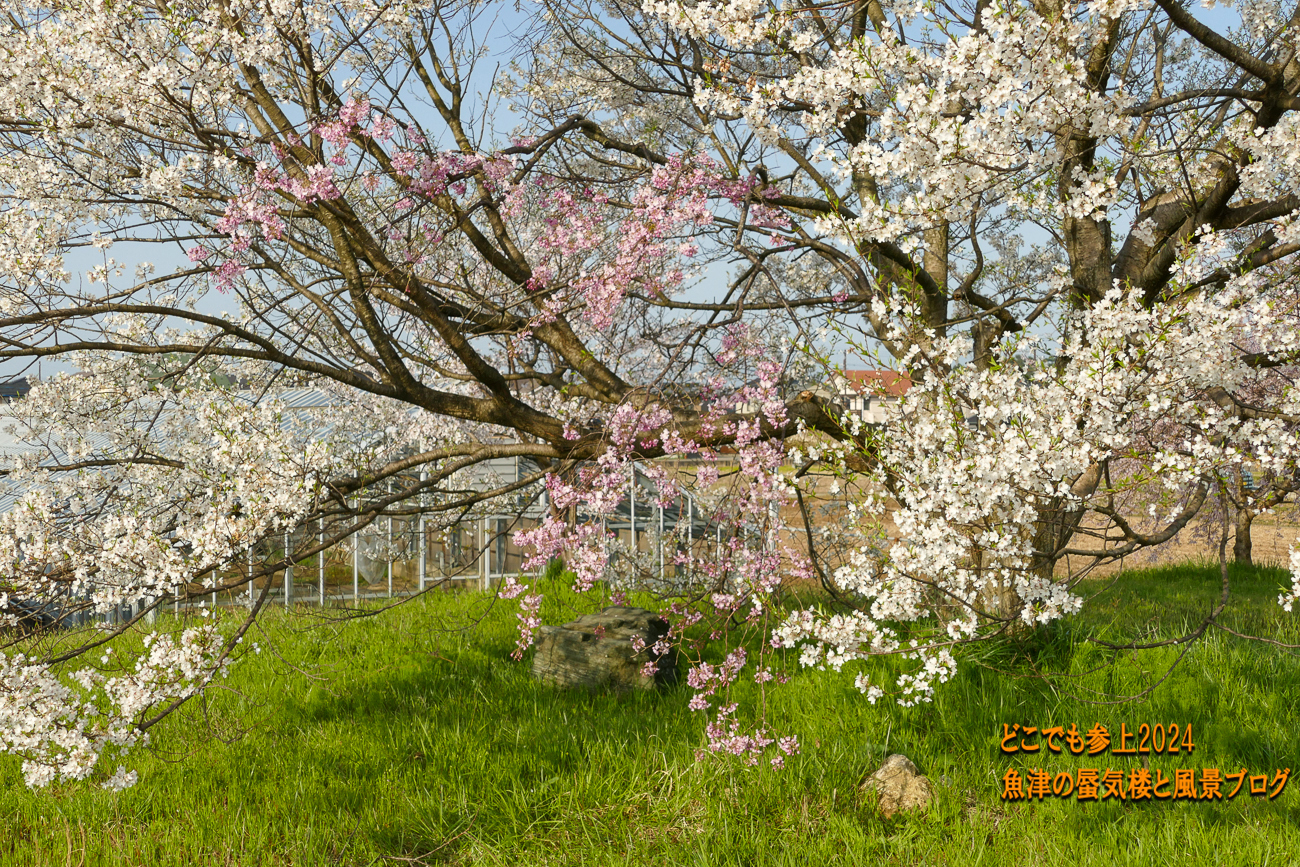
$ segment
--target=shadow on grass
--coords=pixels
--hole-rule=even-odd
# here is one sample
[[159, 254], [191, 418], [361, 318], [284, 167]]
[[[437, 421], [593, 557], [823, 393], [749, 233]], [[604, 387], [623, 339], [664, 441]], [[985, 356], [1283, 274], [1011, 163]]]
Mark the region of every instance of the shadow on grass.
[[532, 680], [528, 662], [509, 661], [510, 643], [470, 639], [456, 648], [441, 648], [439, 654], [415, 657], [399, 670], [356, 682], [333, 697], [321, 692], [285, 712], [305, 718], [314, 729], [329, 732], [357, 729], [383, 733], [393, 750], [360, 755], [348, 738], [325, 735], [312, 748], [315, 764], [347, 768], [348, 789], [334, 792], [338, 808], [353, 809], [360, 793], [400, 780], [403, 786], [426, 790], [402, 822], [366, 829], [378, 849], [411, 857], [453, 861], [466, 838], [507, 839], [526, 829], [532, 835], [564, 825], [573, 809], [615, 799], [619, 788], [628, 788], [627, 772], [640, 773], [645, 755], [699, 744], [702, 722], [686, 708], [687, 690], [681, 686], [653, 692], [563, 691]]

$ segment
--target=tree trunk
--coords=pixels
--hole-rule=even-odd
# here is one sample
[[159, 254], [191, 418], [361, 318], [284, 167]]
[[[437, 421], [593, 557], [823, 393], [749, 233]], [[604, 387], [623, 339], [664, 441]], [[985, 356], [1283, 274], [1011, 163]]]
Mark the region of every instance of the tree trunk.
[[1252, 565], [1251, 523], [1256, 514], [1251, 510], [1242, 508], [1236, 511], [1236, 523], [1233, 553], [1235, 562], [1239, 564]]

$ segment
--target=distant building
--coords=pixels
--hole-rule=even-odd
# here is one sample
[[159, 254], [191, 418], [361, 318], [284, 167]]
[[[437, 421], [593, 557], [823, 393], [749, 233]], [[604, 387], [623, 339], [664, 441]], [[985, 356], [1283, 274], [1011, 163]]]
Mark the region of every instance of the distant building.
[[6, 401], [11, 401], [25, 397], [30, 391], [32, 387], [32, 383], [25, 377], [5, 382], [0, 382], [0, 400]]
[[887, 370], [847, 370], [834, 374], [829, 381], [831, 398], [864, 422], [879, 424], [886, 420], [890, 406], [898, 403], [902, 396], [910, 389], [911, 381], [906, 375]]

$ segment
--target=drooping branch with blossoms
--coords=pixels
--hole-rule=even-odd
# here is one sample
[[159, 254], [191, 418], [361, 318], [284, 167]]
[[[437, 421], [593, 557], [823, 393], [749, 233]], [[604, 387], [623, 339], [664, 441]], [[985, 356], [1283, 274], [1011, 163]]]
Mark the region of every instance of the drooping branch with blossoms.
[[[130, 604], [135, 616], [83, 641], [11, 634], [13, 719], [24, 719], [32, 683], [80, 678], [81, 688], [112, 695], [122, 681], [73, 664], [168, 601], [239, 590], [345, 541], [383, 516], [414, 517], [449, 527], [478, 513], [509, 513], [515, 495], [548, 478], [553, 502], [576, 496], [600, 509], [592, 490], [566, 492], [556, 479], [577, 473], [598, 490], [600, 471], [681, 449], [742, 448], [759, 497], [781, 452], [776, 443], [801, 425], [835, 429], [823, 401], [811, 395], [783, 398], [776, 361], [763, 360], [761, 412], [736, 412], [756, 355], [744, 323], [676, 322], [655, 306], [690, 284], [695, 235], [721, 210], [768, 215], [751, 178], [736, 178], [696, 148], [663, 158], [643, 178], [615, 189], [574, 183], [548, 162], [564, 137], [599, 133], [581, 117], [495, 147], [478, 147], [464, 75], [476, 50], [456, 36], [480, 9], [309, 7], [225, 3], [181, 8], [140, 5], [16, 9], [9, 21], [8, 77], [3, 84], [5, 226], [28, 243], [6, 250], [0, 308], [4, 360], [66, 358], [80, 373], [40, 383], [15, 412], [15, 433], [39, 449], [3, 469], [16, 504], [1, 517], [12, 572], [1, 585], [7, 598], [98, 615]], [[33, 785], [91, 774], [102, 748], [56, 749], [67, 727], [114, 733], [136, 731], [199, 691], [228, 663], [258, 604], [234, 633], [201, 642], [207, 656], [143, 699], [105, 704], [106, 723], [51, 704], [4, 747], [28, 757]], [[533, 534], [582, 569], [581, 587], [600, 578], [593, 533], [551, 523]], [[485, 485], [475, 468], [500, 458], [527, 458], [541, 467], [521, 478]], [[285, 387], [323, 390], [331, 401], [306, 413], [279, 402]], [[65, 267], [81, 247], [102, 260], [70, 283]], [[287, 550], [257, 547], [303, 527], [319, 530]], [[153, 665], [180, 664], [186, 633], [163, 647]], [[142, 76], [136, 65], [151, 52], [158, 65]], [[136, 260], [153, 247], [171, 264]]]

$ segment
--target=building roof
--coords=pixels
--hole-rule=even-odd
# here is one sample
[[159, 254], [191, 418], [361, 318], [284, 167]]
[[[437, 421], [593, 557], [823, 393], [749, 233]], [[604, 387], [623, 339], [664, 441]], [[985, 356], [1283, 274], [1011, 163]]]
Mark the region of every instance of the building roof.
[[21, 378], [4, 382], [0, 382], [0, 399], [7, 400], [17, 399], [25, 396], [30, 391], [32, 386], [27, 377]]
[[844, 370], [841, 375], [847, 380], [847, 386], [858, 394], [867, 393], [891, 397], [901, 397], [911, 388], [911, 380], [907, 375], [888, 370]]

